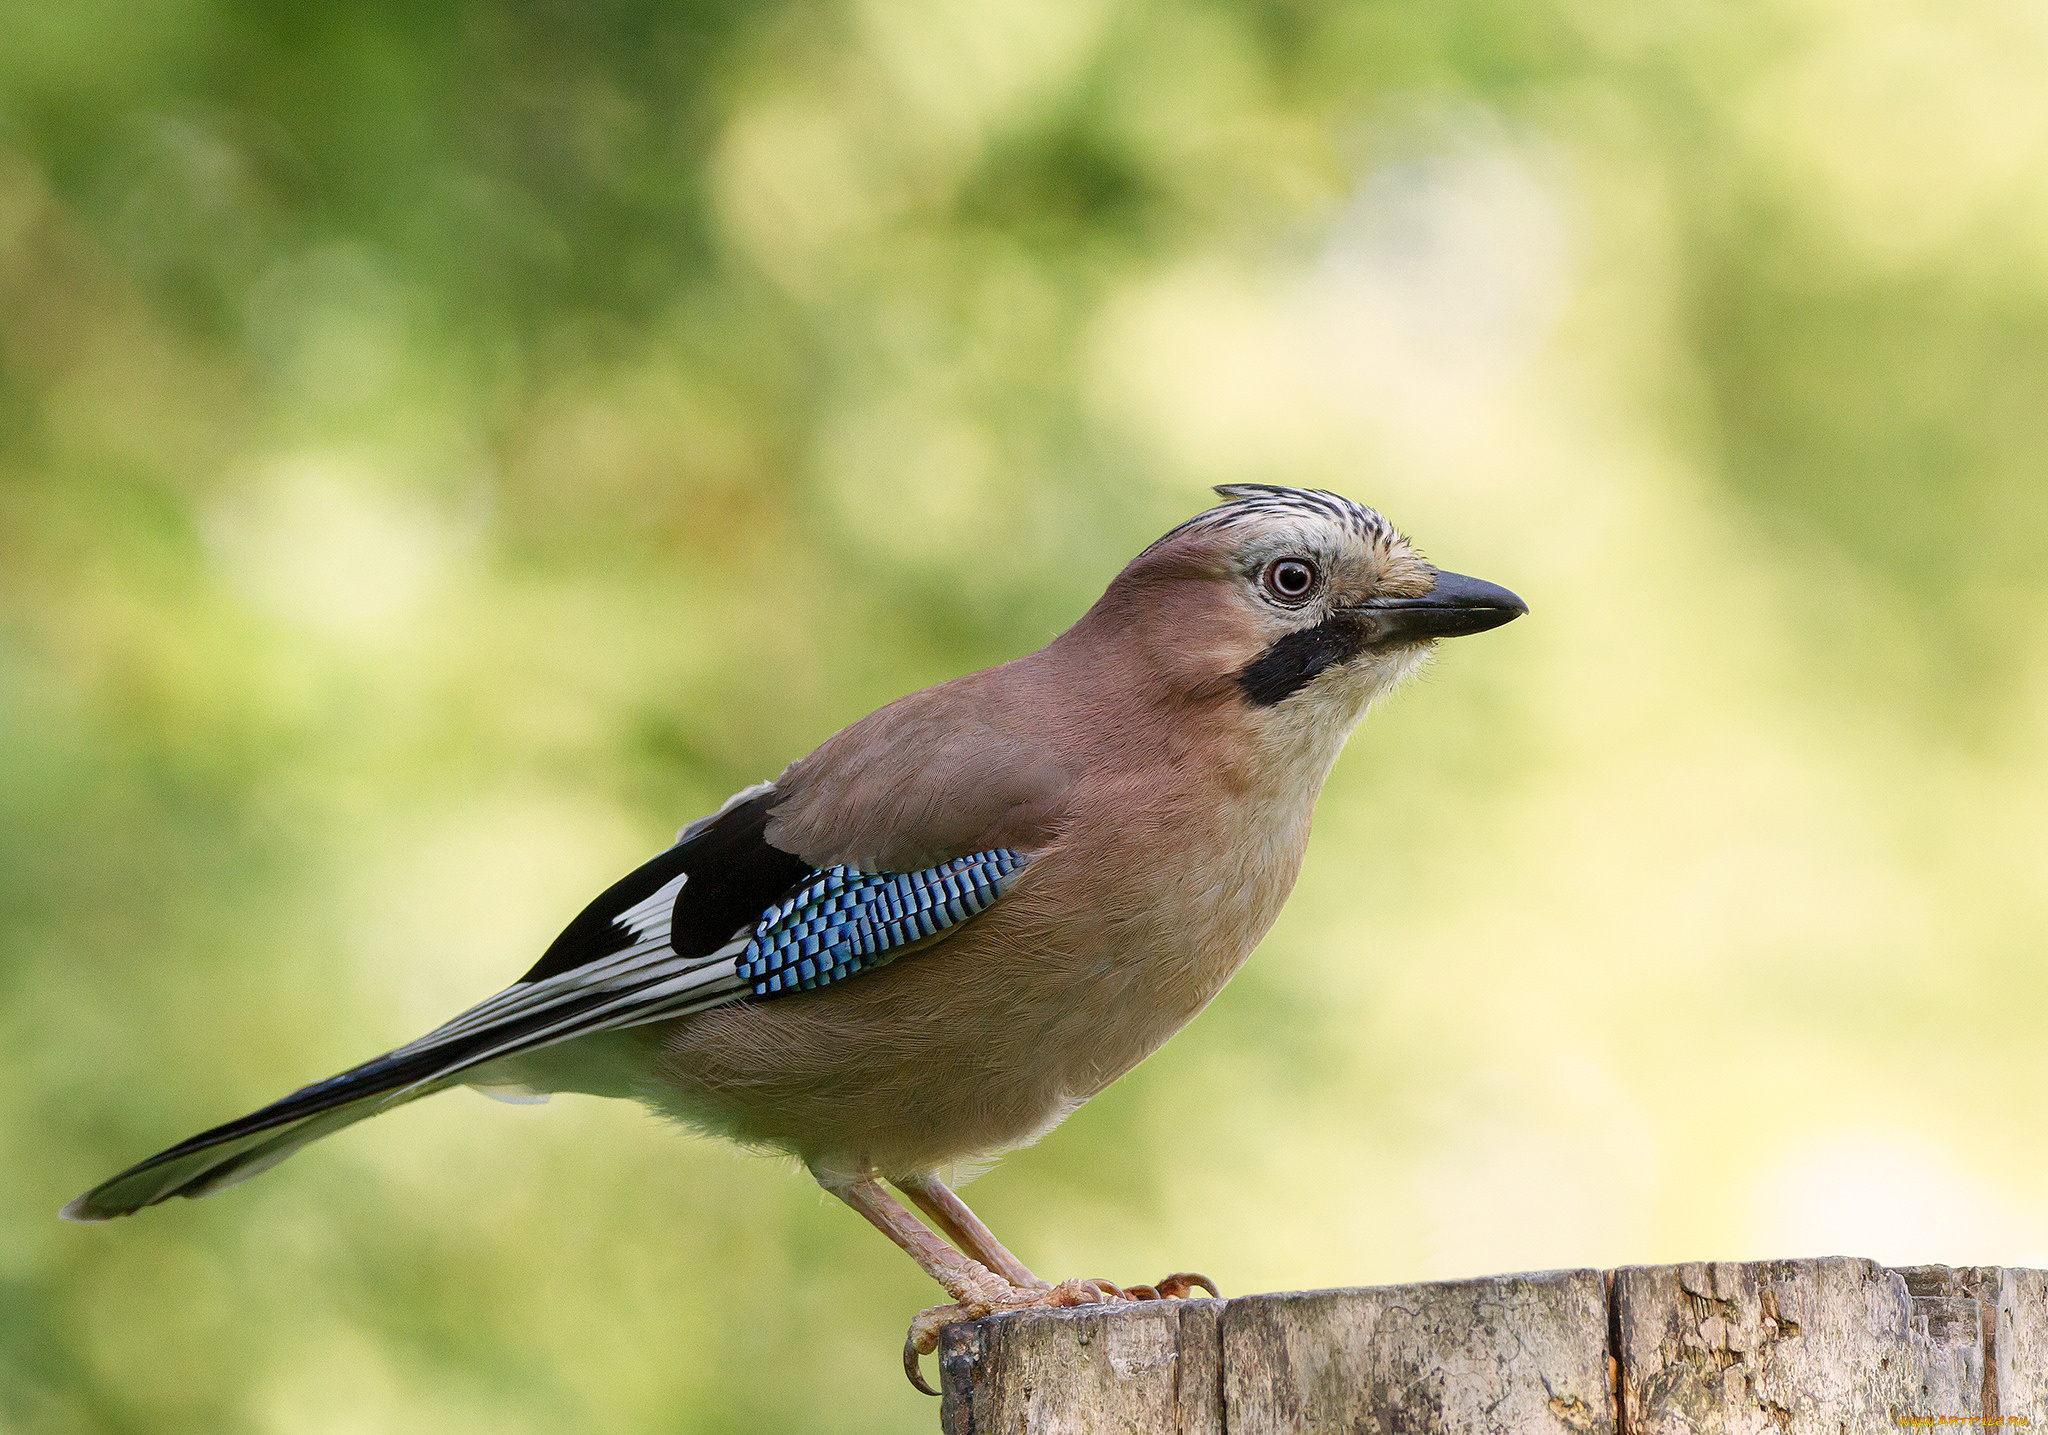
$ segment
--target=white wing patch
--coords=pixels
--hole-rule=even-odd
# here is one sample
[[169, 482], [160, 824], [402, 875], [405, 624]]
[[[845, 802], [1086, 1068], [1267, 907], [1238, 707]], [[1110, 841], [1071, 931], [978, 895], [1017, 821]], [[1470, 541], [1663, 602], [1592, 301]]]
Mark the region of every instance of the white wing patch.
[[680, 873], [647, 898], [612, 917], [613, 924], [629, 932], [637, 943], [655, 940], [666, 942], [670, 935], [675, 902], [688, 879], [688, 872]]
[[[380, 1060], [443, 1056], [420, 1078], [391, 1092], [380, 1104], [396, 1103], [457, 1080], [467, 1071], [484, 1078], [479, 1088], [504, 1100], [544, 1099], [544, 1094], [491, 1081], [481, 1066], [601, 1031], [624, 1029], [689, 1014], [748, 995], [754, 985], [735, 972], [755, 925], [750, 921], [727, 943], [709, 954], [684, 958], [670, 945], [675, 909], [689, 878], [683, 871], [609, 920], [623, 944], [619, 950], [565, 971], [506, 989]], [[690, 824], [679, 836], [683, 841], [700, 833], [740, 805], [774, 789], [762, 782], [733, 795], [717, 812]]]

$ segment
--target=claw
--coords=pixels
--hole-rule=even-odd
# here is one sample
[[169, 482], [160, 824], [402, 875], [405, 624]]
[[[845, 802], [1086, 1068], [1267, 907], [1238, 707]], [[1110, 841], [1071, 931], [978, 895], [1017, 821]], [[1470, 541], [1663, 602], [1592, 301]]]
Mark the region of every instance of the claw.
[[1121, 1297], [1121, 1288], [1107, 1281], [1070, 1279], [1039, 1293], [1032, 1303], [1064, 1307], [1109, 1303]]
[[1069, 1280], [1052, 1287], [1007, 1287], [1008, 1295], [996, 1291], [976, 1292], [974, 1299], [921, 1311], [908, 1330], [903, 1350], [903, 1366], [910, 1383], [923, 1394], [935, 1397], [938, 1393], [923, 1377], [919, 1360], [937, 1349], [940, 1331], [948, 1324], [976, 1320], [995, 1312], [1045, 1306], [1060, 1307], [1180, 1298], [1199, 1288], [1220, 1299], [1220, 1292], [1214, 1282], [1199, 1273], [1183, 1272], [1166, 1276], [1154, 1286], [1138, 1285], [1127, 1289], [1105, 1279]]
[[920, 1356], [936, 1351], [942, 1327], [958, 1322], [973, 1321], [997, 1312], [1043, 1307], [1064, 1307], [1107, 1303], [1124, 1298], [1121, 1288], [1105, 1281], [1070, 1280], [1051, 1287], [1016, 1287], [1001, 1283], [972, 1292], [969, 1300], [921, 1311], [909, 1328], [904, 1347], [904, 1370], [911, 1384], [926, 1396], [939, 1394], [921, 1377]]
[[922, 1355], [929, 1354], [937, 1349], [940, 1333], [944, 1326], [960, 1321], [973, 1320], [989, 1313], [989, 1307], [978, 1303], [963, 1303], [934, 1307], [921, 1311], [907, 1331], [903, 1354], [905, 1372], [911, 1384], [923, 1394], [935, 1397], [939, 1392], [926, 1383], [921, 1374], [920, 1361]]
[[921, 1354], [917, 1348], [915, 1325], [907, 1335], [903, 1349], [904, 1370], [911, 1384], [921, 1393], [935, 1398], [939, 1392], [928, 1384], [922, 1376], [920, 1364]]

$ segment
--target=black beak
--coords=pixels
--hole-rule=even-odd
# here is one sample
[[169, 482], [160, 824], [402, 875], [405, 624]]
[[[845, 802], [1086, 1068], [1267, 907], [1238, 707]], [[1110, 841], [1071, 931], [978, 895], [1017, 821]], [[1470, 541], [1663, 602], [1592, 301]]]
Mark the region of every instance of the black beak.
[[1434, 589], [1422, 597], [1373, 599], [1347, 611], [1369, 627], [1368, 643], [1424, 640], [1477, 633], [1503, 625], [1528, 612], [1527, 604], [1508, 589], [1471, 577], [1439, 570]]

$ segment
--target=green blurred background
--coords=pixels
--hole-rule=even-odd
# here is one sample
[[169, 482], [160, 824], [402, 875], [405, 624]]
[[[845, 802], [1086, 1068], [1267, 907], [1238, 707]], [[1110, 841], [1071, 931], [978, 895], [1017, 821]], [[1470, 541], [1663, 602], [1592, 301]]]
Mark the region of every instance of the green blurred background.
[[1444, 564], [1516, 587], [1534, 616], [1451, 649], [1358, 736], [1331, 782], [1296, 899], [1245, 974], [1171, 1047], [969, 1194], [1040, 1271], [1138, 1280], [1196, 1266], [1234, 1292], [1694, 1258], [1817, 1255], [2048, 1265], [2044, 933], [2048, 926], [2048, 13], [2031, 0], [1743, 0], [1718, 6], [1594, 0], [1086, 0], [277, 5], [240, 0], [4, 0], [0, 27], [0, 1428], [9, 1432], [920, 1431], [937, 1421], [896, 1370], [903, 1325], [934, 1294], [908, 1261], [798, 1174], [588, 1099], [522, 1111], [458, 1091], [356, 1130], [227, 1195], [99, 1228], [59, 1224], [61, 1201], [152, 1150], [411, 1036], [515, 977], [584, 900], [720, 800], [891, 696], [1036, 647], [1079, 613], [1128, 556], [1231, 479], [1328, 485], [1381, 507]]

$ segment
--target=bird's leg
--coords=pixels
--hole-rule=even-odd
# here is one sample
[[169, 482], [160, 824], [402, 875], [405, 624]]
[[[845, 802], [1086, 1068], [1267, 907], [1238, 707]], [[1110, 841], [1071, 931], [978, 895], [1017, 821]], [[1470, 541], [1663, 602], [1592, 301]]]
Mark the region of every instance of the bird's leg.
[[1049, 1283], [1037, 1277], [1005, 1247], [954, 1191], [932, 1174], [923, 1174], [892, 1181], [958, 1248], [1019, 1287], [1049, 1289]]
[[938, 1393], [925, 1383], [918, 1369], [918, 1357], [936, 1349], [939, 1329], [954, 1322], [975, 1320], [999, 1310], [1100, 1303], [1110, 1297], [1093, 1282], [1069, 1281], [1053, 1287], [1021, 1287], [979, 1262], [952, 1249], [872, 1178], [814, 1172], [822, 1186], [861, 1214], [910, 1255], [953, 1299], [955, 1304], [927, 1309], [913, 1322], [904, 1348], [905, 1370], [912, 1384], [925, 1394]]
[[[957, 1194], [930, 1173], [893, 1181], [940, 1229], [954, 1245], [1020, 1287], [1050, 1289], [1050, 1284], [1037, 1277], [1001, 1244]], [[1221, 1297], [1218, 1288], [1206, 1275], [1184, 1271], [1164, 1277], [1155, 1285], [1140, 1285], [1124, 1288], [1099, 1278], [1090, 1282], [1107, 1294], [1131, 1301], [1181, 1298], [1203, 1288], [1211, 1297]]]
[[854, 1178], [819, 1173], [818, 1180], [826, 1190], [856, 1210], [912, 1257], [957, 1303], [996, 1306], [1016, 1291], [1012, 1282], [980, 1262], [957, 1252], [870, 1177]]

